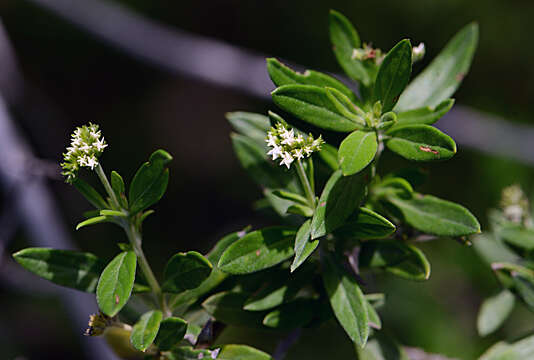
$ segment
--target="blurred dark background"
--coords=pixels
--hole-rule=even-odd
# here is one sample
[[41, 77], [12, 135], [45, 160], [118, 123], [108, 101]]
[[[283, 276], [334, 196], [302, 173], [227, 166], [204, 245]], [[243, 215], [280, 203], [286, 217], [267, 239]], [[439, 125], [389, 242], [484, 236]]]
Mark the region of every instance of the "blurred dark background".
[[[0, 59], [0, 79], [8, 78], [0, 88], [0, 94], [8, 104], [11, 118], [38, 158], [58, 163], [74, 127], [91, 121], [100, 124], [109, 146], [101, 160], [106, 171], [117, 170], [127, 181], [154, 149], [164, 148], [174, 156], [168, 192], [145, 225], [145, 252], [158, 274], [171, 253], [189, 249], [207, 251], [220, 236], [250, 224], [261, 225], [265, 220], [253, 212], [251, 204], [261, 193], [240, 167], [233, 154], [224, 112], [242, 110], [263, 113], [275, 107], [268, 99], [268, 87], [262, 97], [247, 88], [246, 80], [232, 88], [133, 54], [61, 15], [49, 5], [70, 3], [71, 10], [79, 6], [90, 6], [94, 1], [1, 0], [0, 17], [21, 77], [12, 74], [12, 64]], [[414, 70], [421, 70], [462, 26], [474, 20], [480, 24], [481, 39], [471, 70], [456, 95], [457, 103], [500, 118], [504, 125], [533, 126], [531, 98], [534, 93], [534, 49], [529, 36], [534, 7], [533, 1], [508, 0], [386, 1], [303, 0], [241, 1], [237, 0], [185, 1], [113, 0], [103, 4], [119, 4], [141, 16], [174, 29], [200, 35], [265, 56], [274, 56], [314, 69], [339, 73], [329, 44], [327, 22], [330, 7], [339, 10], [352, 20], [364, 41], [372, 39], [375, 46], [387, 50], [403, 37], [425, 42], [428, 56]], [[463, 359], [473, 359], [497, 339], [516, 336], [529, 327], [530, 314], [517, 310], [512, 321], [494, 336], [483, 340], [475, 334], [476, 312], [482, 299], [496, 290], [496, 280], [471, 249], [449, 240], [424, 244], [432, 265], [432, 278], [426, 283], [413, 283], [386, 276], [376, 279], [389, 295], [387, 305], [381, 312], [387, 325], [403, 343]], [[7, 272], [10, 253], [36, 243], [11, 212], [14, 200], [6, 189], [0, 193], [1, 224], [11, 224], [11, 235], [2, 239], [6, 249], [0, 270], [3, 274], [0, 284], [0, 348], [4, 359], [90, 359], [84, 348], [88, 342], [80, 336], [84, 329], [74, 324], [59, 297], [47, 293], [48, 284], [25, 283], [30, 277], [18, 278], [19, 272]], [[487, 209], [497, 204], [502, 187], [517, 182], [532, 194], [534, 154], [523, 154], [516, 159], [471, 148], [469, 139], [461, 139], [458, 154], [449, 162], [427, 166], [431, 179], [421, 190], [468, 206], [485, 226]], [[46, 180], [58, 205], [62, 219], [76, 246], [110, 259], [117, 250], [114, 244], [124, 236], [119, 229], [107, 224], [73, 231], [89, 206], [71, 187], [56, 179]], [[534, 138], [522, 145], [513, 139], [514, 133], [503, 132], [498, 139], [517, 147], [517, 154], [534, 145]], [[220, 53], [206, 54], [206, 67], [233, 60]], [[385, 156], [383, 170], [403, 166], [398, 157]], [[157, 39], [141, 38], [138, 45], [150, 52]], [[481, 122], [469, 136], [483, 138], [488, 130]], [[469, 116], [454, 121], [458, 134], [470, 120]], [[99, 12], [102, 23], [115, 23], [109, 12]], [[104, 28], [112, 38], [121, 26]], [[86, 315], [97, 309], [92, 298]], [[183, 56], [191, 50], [186, 47], [177, 50]], [[500, 148], [499, 143], [489, 144], [484, 149]], [[243, 73], [253, 68], [243, 67]]]

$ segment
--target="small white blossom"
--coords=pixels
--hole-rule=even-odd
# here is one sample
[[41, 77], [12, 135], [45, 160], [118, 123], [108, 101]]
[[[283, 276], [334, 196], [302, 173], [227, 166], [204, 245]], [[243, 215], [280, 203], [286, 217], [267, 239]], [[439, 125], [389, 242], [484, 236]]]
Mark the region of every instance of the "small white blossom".
[[271, 128], [268, 133], [266, 139], [267, 145], [272, 148], [266, 153], [274, 160], [281, 158], [280, 165], [285, 165], [288, 169], [295, 160], [298, 161], [310, 156], [314, 152], [320, 150], [321, 146], [324, 142], [321, 137], [314, 139], [311, 134], [306, 137], [300, 133], [295, 134], [295, 129], [289, 129], [281, 123], [277, 123], [276, 126]]
[[101, 134], [98, 125], [89, 123], [91, 124], [76, 128], [71, 137], [71, 143], [69, 147], [66, 148], [67, 152], [63, 154], [64, 162], [60, 164], [63, 170], [62, 174], [66, 177], [66, 182], [72, 182], [76, 177], [80, 167], [87, 167], [92, 170], [99, 165], [98, 159], [104, 149], [108, 146]]
[[425, 46], [425, 44], [421, 42], [418, 46], [412, 48], [412, 62], [414, 63], [421, 60], [424, 56], [426, 51]]

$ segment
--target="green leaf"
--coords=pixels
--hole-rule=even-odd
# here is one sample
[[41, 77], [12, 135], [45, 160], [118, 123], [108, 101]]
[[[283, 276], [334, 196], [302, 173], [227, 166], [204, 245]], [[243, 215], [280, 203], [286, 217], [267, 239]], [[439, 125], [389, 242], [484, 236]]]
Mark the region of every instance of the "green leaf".
[[282, 217], [288, 216], [288, 211], [291, 206], [296, 205], [293, 201], [285, 199], [275, 195], [273, 190], [268, 188], [263, 189], [263, 193], [268, 204], [276, 213]]
[[309, 85], [284, 85], [272, 91], [272, 98], [275, 104], [304, 121], [323, 129], [341, 132], [350, 132], [363, 127], [361, 125], [346, 117], [339, 111], [328, 96], [325, 88]]
[[374, 158], [378, 148], [376, 133], [373, 131], [366, 132], [357, 130], [352, 133], [343, 140], [340, 146], [338, 156], [342, 171], [345, 176], [356, 174], [362, 170], [371, 163]]
[[266, 60], [267, 64], [267, 70], [272, 81], [277, 87], [290, 84], [313, 85], [321, 87], [327, 87], [334, 88], [346, 96], [353, 101], [357, 101], [355, 94], [350, 89], [337, 79], [325, 74], [311, 70], [306, 70], [303, 74], [296, 72], [275, 58], [269, 58]]
[[312, 320], [318, 308], [316, 300], [306, 299], [301, 298], [283, 305], [267, 314], [263, 320], [263, 324], [269, 328], [282, 329], [292, 329], [308, 325]]
[[264, 229], [251, 232], [228, 247], [219, 260], [218, 267], [223, 271], [232, 274], [246, 274], [256, 272], [274, 266], [283, 261], [293, 256], [293, 244], [295, 237], [295, 229], [284, 227], [269, 227]]
[[323, 269], [322, 273], [324, 285], [330, 301], [332, 308], [337, 319], [351, 340], [361, 347], [365, 346], [369, 333], [369, 321], [366, 306], [366, 301], [363, 294], [354, 277], [346, 273], [338, 264], [331, 254], [326, 254], [323, 258]]
[[231, 112], [226, 114], [226, 118], [234, 129], [239, 133], [252, 139], [259, 145], [266, 149], [265, 139], [270, 128], [271, 124], [268, 117], [264, 115], [246, 112]]
[[127, 209], [128, 207], [128, 202], [125, 196], [125, 184], [122, 178], [118, 172], [112, 170], [111, 175], [111, 184], [113, 191], [114, 192], [122, 207]]
[[197, 287], [208, 278], [212, 270], [212, 266], [210, 262], [199, 253], [194, 251], [190, 251], [186, 253], [177, 253], [169, 260], [165, 268], [164, 275], [164, 281], [162, 287], [163, 292], [178, 293], [189, 289], [193, 289]]
[[493, 346], [480, 357], [479, 360], [523, 360], [530, 359], [534, 358], [534, 336], [530, 336], [511, 344], [503, 342], [499, 342]]
[[297, 233], [295, 241], [294, 248], [295, 256], [290, 269], [293, 273], [299, 266], [303, 264], [306, 259], [313, 253], [319, 244], [319, 240], [310, 240], [311, 232], [311, 220], [308, 220], [302, 224]]
[[308, 206], [298, 204], [294, 204], [290, 206], [289, 206], [287, 210], [288, 213], [299, 215], [306, 217], [312, 217], [314, 213], [313, 209]]
[[188, 325], [186, 321], [180, 318], [176, 317], [170, 317], [165, 319], [160, 323], [159, 330], [155, 339], [155, 343], [161, 351], [167, 351], [180, 342], [184, 337], [186, 333]]
[[430, 264], [422, 252], [414, 246], [397, 240], [383, 240], [379, 241], [368, 241], [363, 243], [359, 255], [359, 265], [363, 268], [381, 268], [390, 273], [409, 280], [423, 281], [429, 279], [431, 270]]
[[477, 319], [477, 328], [479, 336], [486, 336], [497, 330], [505, 321], [513, 310], [515, 303], [515, 297], [509, 290], [502, 290], [501, 292], [485, 300], [482, 304], [479, 311]]
[[128, 216], [127, 214], [121, 211], [112, 210], [108, 210], [106, 209], [104, 210], [100, 210], [100, 215], [103, 216], [113, 216], [125, 218]]
[[311, 225], [311, 239], [313, 240], [325, 235], [339, 228], [360, 204], [365, 192], [366, 185], [365, 172], [350, 176], [343, 176], [341, 171], [339, 170], [332, 174], [324, 188], [318, 203]]
[[59, 250], [47, 248], [27, 248], [12, 254], [15, 260], [26, 269], [39, 276], [56, 284], [87, 292], [94, 292], [98, 283], [98, 279], [105, 266], [104, 262], [91, 253], [85, 253], [68, 250]]
[[78, 230], [86, 226], [102, 223], [108, 222], [112, 222], [112, 221], [109, 217], [105, 216], [98, 216], [87, 219], [81, 222], [76, 225], [76, 230]]
[[519, 296], [531, 311], [534, 311], [534, 278], [529, 276], [523, 276], [520, 274], [513, 274], [514, 287], [516, 291]]
[[[169, 358], [172, 360], [190, 360], [207, 359], [205, 360], [212, 359], [219, 359], [217, 350], [199, 349], [194, 349], [190, 346], [178, 346], [173, 348]], [[167, 357], [170, 355], [166, 355]]]
[[227, 248], [229, 246], [245, 235], [248, 228], [241, 231], [232, 233], [219, 240], [211, 251], [207, 254], [207, 258], [213, 265], [213, 269], [209, 277], [198, 287], [173, 296], [170, 302], [173, 308], [186, 304], [192, 304], [200, 297], [209, 292], [216, 287], [228, 277], [229, 275], [219, 270], [217, 265], [221, 255]]
[[133, 327], [130, 339], [131, 344], [137, 349], [141, 351], [145, 351], [152, 343], [157, 336], [160, 325], [162, 318], [162, 312], [157, 310], [153, 310], [143, 314]]
[[136, 254], [132, 251], [127, 251], [119, 254], [106, 266], [101, 275], [98, 283], [96, 292], [98, 305], [101, 311], [105, 314], [111, 317], [115, 316], [127, 302], [131, 294], [135, 278], [136, 266]]
[[326, 94], [329, 99], [339, 113], [343, 116], [358, 124], [362, 127], [364, 127], [366, 123], [364, 119], [365, 113], [363, 110], [344, 94], [336, 89], [327, 87], [326, 90]]
[[497, 232], [497, 236], [503, 240], [507, 243], [515, 247], [525, 250], [529, 251], [534, 249], [534, 230], [526, 228], [518, 224], [508, 224], [500, 228]]
[[352, 58], [354, 49], [362, 47], [359, 36], [356, 30], [352, 25], [349, 20], [337, 11], [331, 10], [330, 12], [329, 21], [330, 39], [333, 46], [333, 50], [337, 60], [347, 75], [353, 80], [360, 81], [366, 86], [370, 85], [371, 79], [365, 68], [361, 62]]
[[236, 345], [231, 344], [227, 345], [223, 345], [216, 359], [219, 360], [273, 360], [273, 358], [267, 354], [261, 351], [245, 345]]
[[283, 199], [288, 200], [299, 203], [303, 205], [308, 205], [308, 200], [304, 197], [301, 195], [287, 191], [281, 189], [277, 189], [272, 191], [272, 194]]
[[109, 207], [109, 206], [102, 196], [90, 185], [78, 177], [74, 179], [72, 183], [77, 190], [97, 209], [104, 209]]
[[443, 236], [462, 236], [469, 235], [480, 232], [480, 225], [475, 217], [465, 208], [461, 205], [440, 199], [430, 195], [426, 195], [416, 194], [413, 198], [408, 200], [395, 197], [389, 197], [388, 201], [396, 207], [402, 214], [406, 222], [413, 227], [425, 233]]
[[369, 326], [375, 329], [380, 330], [382, 326], [381, 320], [376, 310], [367, 299], [368, 298], [365, 298], [366, 306], [368, 317]]
[[381, 101], [382, 105], [382, 113], [392, 110], [409, 81], [411, 73], [412, 61], [412, 47], [408, 39], [404, 39], [394, 46], [385, 57], [379, 69], [376, 79], [374, 90], [375, 101]]
[[517, 264], [504, 262], [495, 262], [490, 265], [492, 269], [497, 277], [497, 278], [505, 288], [516, 289], [517, 282], [514, 279], [519, 276], [534, 282], [534, 271], [528, 268]]
[[[406, 353], [402, 346], [401, 346], [393, 339], [382, 332], [374, 332], [372, 337], [369, 340], [364, 349], [356, 348], [357, 360], [409, 360], [411, 359]], [[433, 359], [448, 360], [440, 356], [438, 357], [429, 356], [429, 357], [419, 358], [422, 360], [428, 360]]]
[[424, 124], [429, 125], [433, 124], [438, 120], [450, 110], [454, 104], [455, 100], [453, 99], [448, 99], [443, 101], [436, 106], [427, 106], [403, 112], [397, 113], [397, 127], [404, 125], [415, 124]]
[[267, 154], [265, 150], [257, 144], [250, 138], [236, 134], [232, 134], [231, 137], [234, 150], [238, 159], [243, 167], [256, 183], [268, 188], [283, 188], [291, 179], [291, 173], [283, 171], [283, 169], [267, 159]]
[[478, 43], [478, 25], [474, 22], [465, 27], [453, 37], [437, 57], [413, 80], [402, 94], [396, 107], [396, 111], [401, 112], [412, 109], [427, 106], [435, 106], [450, 97], [456, 90], [468, 72]]
[[386, 135], [392, 137], [385, 142], [388, 149], [409, 160], [418, 161], [428, 161], [445, 160], [451, 158], [456, 152], [456, 145], [452, 138], [433, 127], [428, 125], [407, 125], [400, 127], [396, 127], [387, 132]]
[[251, 326], [256, 327], [261, 326], [265, 313], [257, 311], [248, 311], [242, 310], [249, 295], [245, 293], [227, 292], [222, 292], [213, 295], [207, 299], [202, 303], [202, 307], [217, 320], [229, 325]]
[[396, 231], [395, 225], [379, 214], [371, 210], [361, 206], [358, 211], [351, 215], [344, 225], [334, 232], [335, 234], [344, 237], [363, 240], [378, 239], [388, 237]]
[[321, 150], [318, 154], [321, 159], [331, 170], [335, 171], [339, 168], [338, 157], [338, 149], [333, 146], [326, 143], [321, 146]]
[[162, 149], [156, 151], [150, 156], [149, 161], [144, 163], [135, 174], [130, 186], [129, 193], [130, 213], [134, 214], [145, 209], [159, 201], [165, 193], [167, 187], [169, 176], [169, 172], [166, 166], [172, 159], [171, 155]]

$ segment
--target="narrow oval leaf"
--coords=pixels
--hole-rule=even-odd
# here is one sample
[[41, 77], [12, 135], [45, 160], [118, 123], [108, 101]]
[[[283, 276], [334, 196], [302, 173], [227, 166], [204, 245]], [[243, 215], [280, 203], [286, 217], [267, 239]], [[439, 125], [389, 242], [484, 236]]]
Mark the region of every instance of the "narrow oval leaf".
[[510, 245], [514, 246], [514, 247], [529, 251], [534, 249], [534, 230], [527, 228], [525, 228], [517, 224], [509, 224], [499, 229], [497, 233], [498, 237], [500, 238]]
[[303, 264], [306, 259], [313, 253], [319, 244], [319, 240], [311, 240], [311, 220], [308, 220], [302, 224], [297, 233], [294, 246], [295, 256], [290, 269], [293, 273], [299, 266]]
[[408, 39], [404, 39], [397, 44], [388, 52], [379, 68], [375, 83], [374, 91], [375, 101], [381, 101], [383, 114], [393, 109], [398, 100], [400, 95], [408, 83], [411, 75], [412, 59], [412, 47]]
[[454, 104], [455, 100], [453, 99], [447, 99], [440, 103], [435, 107], [431, 106], [427, 106], [403, 112], [397, 113], [397, 127], [404, 125], [415, 124], [424, 124], [429, 125], [433, 124], [438, 120], [450, 110]]
[[385, 179], [373, 186], [371, 191], [373, 197], [380, 198], [391, 196], [400, 197], [398, 198], [408, 199], [412, 198], [414, 190], [412, 186], [406, 179], [389, 175]]
[[181, 341], [184, 337], [186, 333], [188, 326], [187, 322], [181, 318], [175, 317], [169, 317], [162, 321], [161, 321], [157, 335], [154, 341], [155, 343], [161, 351], [165, 351], [169, 350]]
[[396, 111], [400, 112], [422, 107], [427, 106], [435, 106], [450, 97], [454, 93], [468, 73], [478, 42], [478, 25], [475, 23], [471, 23], [458, 32], [449, 42], [436, 58], [413, 80], [402, 94], [396, 107]]
[[344, 175], [346, 176], [358, 173], [371, 163], [374, 158], [378, 148], [376, 133], [373, 131], [366, 132], [357, 130], [353, 132], [343, 140], [340, 146], [338, 156], [339, 162]]
[[334, 106], [341, 115], [357, 123], [362, 127], [366, 124], [364, 119], [365, 113], [361, 108], [352, 101], [344, 94], [336, 89], [327, 87], [326, 90], [326, 94]]
[[71, 182], [77, 190], [97, 209], [104, 209], [109, 207], [109, 206], [102, 196], [90, 185], [78, 177]]
[[332, 170], [335, 171], [339, 168], [338, 157], [338, 152], [337, 148], [333, 146], [326, 143], [324, 145], [323, 143], [321, 150], [318, 154], [320, 159]]
[[505, 321], [513, 310], [515, 303], [515, 296], [508, 290], [502, 290], [501, 292], [485, 300], [482, 304], [479, 311], [477, 319], [477, 328], [479, 336], [486, 336], [497, 330]]
[[523, 360], [530, 359], [534, 358], [534, 336], [531, 335], [518, 341], [514, 343], [498, 342], [484, 353], [478, 360]]
[[431, 271], [430, 264], [422, 252], [414, 246], [395, 240], [369, 241], [362, 244], [358, 259], [360, 267], [381, 268], [390, 273], [409, 280], [423, 281], [429, 279]]
[[293, 256], [293, 245], [295, 237], [295, 229], [284, 227], [269, 227], [264, 229], [251, 232], [228, 247], [219, 260], [218, 266], [222, 271], [233, 274], [246, 274], [256, 272], [274, 266], [283, 261]]
[[395, 225], [379, 214], [371, 210], [361, 206], [358, 211], [351, 215], [344, 225], [334, 232], [335, 234], [344, 237], [363, 240], [378, 239], [388, 237], [396, 231]]
[[534, 278], [529, 276], [523, 276], [519, 274], [513, 274], [514, 287], [521, 300], [524, 302], [531, 311], [534, 311]]
[[324, 285], [330, 301], [332, 308], [337, 319], [347, 334], [359, 347], [363, 348], [366, 344], [369, 333], [369, 322], [366, 305], [366, 301], [363, 294], [354, 277], [347, 274], [343, 269], [339, 267], [338, 262], [333, 259], [331, 254], [326, 254], [323, 258], [323, 269], [322, 273]]
[[162, 287], [163, 292], [177, 293], [198, 287], [202, 282], [208, 278], [212, 270], [212, 264], [198, 252], [192, 251], [185, 253], [177, 253], [169, 260], [165, 268], [164, 275], [164, 281]]
[[101, 273], [105, 267], [105, 262], [90, 253], [85, 253], [66, 250], [59, 250], [47, 248], [26, 248], [12, 255], [16, 261], [26, 269], [39, 276], [56, 284], [88, 292], [94, 292], [95, 290]]
[[325, 74], [311, 70], [307, 70], [302, 74], [295, 71], [283, 64], [278, 60], [274, 58], [267, 58], [267, 70], [272, 81], [278, 87], [284, 85], [294, 84], [311, 85], [334, 88], [342, 93], [353, 101], [357, 101], [355, 94], [350, 89], [337, 79]]
[[157, 310], [152, 310], [142, 315], [133, 327], [130, 339], [131, 344], [137, 349], [141, 351], [145, 351], [152, 343], [157, 336], [160, 325], [162, 318], [162, 312]]
[[388, 149], [409, 160], [418, 161], [430, 161], [445, 160], [451, 158], [456, 152], [456, 145], [452, 138], [433, 127], [428, 125], [407, 125], [392, 129], [385, 134], [392, 137], [385, 142]]
[[288, 200], [299, 203], [303, 205], [308, 205], [308, 200], [304, 197], [301, 195], [291, 192], [280, 189], [272, 190], [272, 194], [283, 199]]
[[76, 230], [78, 230], [82, 228], [90, 225], [108, 222], [112, 222], [110, 218], [104, 215], [100, 216], [98, 216], [90, 218], [81, 222], [76, 225]]
[[202, 303], [202, 307], [217, 320], [229, 325], [236, 325], [257, 327], [261, 325], [265, 313], [258, 311], [248, 311], [242, 310], [249, 295], [245, 293], [227, 292], [222, 292], [211, 296]]
[[342, 115], [327, 95], [326, 88], [309, 85], [284, 85], [272, 91], [272, 98], [275, 104], [284, 110], [294, 115], [300, 119], [320, 128], [340, 132], [349, 132], [363, 127], [361, 125]]
[[136, 254], [132, 251], [127, 251], [119, 254], [106, 266], [101, 275], [98, 283], [96, 292], [98, 305], [101, 311], [105, 314], [111, 317], [115, 316], [127, 302], [131, 294], [135, 278], [136, 266]]
[[289, 206], [287, 210], [288, 213], [299, 215], [306, 217], [312, 217], [314, 213], [313, 209], [308, 206], [298, 204], [294, 204], [290, 206]]
[[150, 156], [149, 161], [143, 164], [136, 173], [132, 181], [129, 191], [130, 212], [133, 214], [143, 210], [159, 201], [165, 192], [168, 184], [169, 172], [166, 166], [172, 159], [171, 155], [162, 149], [156, 151]]
[[273, 360], [273, 358], [266, 353], [246, 345], [235, 345], [232, 344], [228, 345], [223, 345], [218, 354], [215, 358], [218, 360]]
[[316, 300], [306, 299], [296, 299], [296, 300], [283, 305], [267, 314], [263, 320], [263, 324], [269, 328], [282, 329], [293, 329], [308, 325], [312, 320], [318, 309], [318, 305]]
[[255, 141], [248, 137], [236, 134], [232, 134], [231, 137], [234, 151], [241, 164], [255, 182], [267, 188], [283, 188], [291, 179], [291, 172], [285, 172], [283, 169], [267, 159], [267, 153], [264, 148], [259, 146]]
[[125, 193], [126, 190], [124, 181], [118, 172], [112, 170], [111, 175], [111, 184], [113, 191], [114, 192], [122, 207], [127, 209], [128, 207], [128, 202], [126, 198]]
[[374, 329], [380, 330], [382, 326], [381, 320], [376, 310], [366, 298], [366, 307], [368, 315], [369, 325], [371, 327]]
[[388, 201], [396, 207], [402, 214], [406, 222], [413, 227], [428, 234], [433, 234], [443, 236], [465, 236], [480, 232], [480, 225], [477, 219], [465, 208], [458, 204], [443, 200], [433, 196], [418, 194], [411, 199], [403, 199], [395, 197], [389, 197]]
[[332, 174], [324, 188], [318, 203], [311, 225], [311, 236], [312, 240], [316, 239], [339, 228], [352, 213], [355, 209], [359, 207], [364, 195], [367, 182], [365, 172], [361, 172], [355, 175], [344, 177], [340, 169]]
[[245, 112], [230, 112], [225, 115], [228, 121], [235, 131], [254, 140], [257, 144], [263, 148], [267, 149], [265, 141], [266, 135], [270, 128], [271, 124], [268, 117], [261, 114]]
[[354, 49], [360, 48], [361, 44], [359, 36], [357, 32], [348, 19], [337, 11], [330, 10], [329, 23], [330, 38], [333, 48], [334, 53], [338, 62], [345, 72], [351, 79], [362, 82], [366, 86], [370, 85], [371, 80], [365, 68], [361, 62], [352, 58]]

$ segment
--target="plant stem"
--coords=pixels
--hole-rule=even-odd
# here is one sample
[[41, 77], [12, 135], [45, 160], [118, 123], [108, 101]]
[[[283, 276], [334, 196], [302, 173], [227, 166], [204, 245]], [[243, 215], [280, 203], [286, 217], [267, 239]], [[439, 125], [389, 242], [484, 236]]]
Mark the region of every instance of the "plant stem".
[[305, 172], [302, 162], [298, 158], [297, 163], [297, 173], [301, 182], [310, 205], [314, 210], [316, 206], [315, 201], [315, 195], [313, 191], [308, 178]]
[[[165, 317], [171, 316], [171, 313], [167, 306], [165, 297], [161, 290], [161, 288], [146, 258], [142, 249], [142, 238], [141, 234], [130, 217], [126, 219], [122, 218], [119, 220], [126, 233], [132, 247], [137, 257], [140, 268], [155, 296]], [[111, 200], [113, 204], [117, 209], [122, 210], [117, 198], [109, 182], [101, 165], [99, 163], [96, 168], [96, 172]]]
[[379, 160], [382, 152], [384, 148], [384, 144], [382, 140], [382, 135], [377, 130], [376, 135], [377, 133], [378, 148], [372, 164], [371, 173], [371, 179], [372, 179], [376, 176], [378, 163]]
[[110, 197], [113, 204], [117, 209], [120, 209], [120, 205], [116, 196], [110, 184], [100, 163], [99, 163], [96, 168], [96, 172], [106, 191]]

